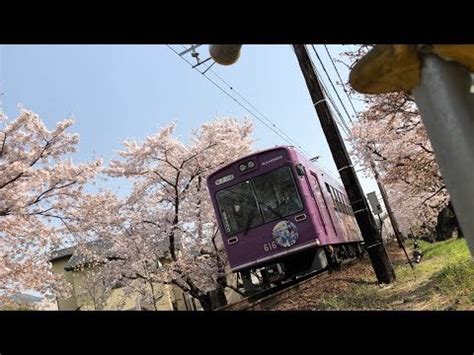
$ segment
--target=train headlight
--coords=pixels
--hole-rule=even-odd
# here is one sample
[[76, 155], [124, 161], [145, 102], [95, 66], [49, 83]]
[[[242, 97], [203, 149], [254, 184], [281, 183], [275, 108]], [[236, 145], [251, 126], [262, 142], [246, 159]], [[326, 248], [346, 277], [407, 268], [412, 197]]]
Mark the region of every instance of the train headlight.
[[255, 162], [251, 161], [248, 161], [248, 162], [240, 164], [239, 167], [240, 172], [244, 172], [248, 169], [251, 169], [255, 167]]

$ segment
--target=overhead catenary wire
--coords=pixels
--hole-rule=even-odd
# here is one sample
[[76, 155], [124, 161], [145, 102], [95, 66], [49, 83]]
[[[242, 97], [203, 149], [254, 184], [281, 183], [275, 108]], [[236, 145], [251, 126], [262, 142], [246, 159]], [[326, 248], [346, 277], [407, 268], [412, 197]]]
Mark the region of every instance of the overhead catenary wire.
[[[250, 102], [244, 97], [231, 85], [226, 81], [218, 74], [213, 70], [211, 68], [209, 71], [222, 81], [224, 83], [238, 96], [246, 103], [256, 112], [264, 119], [283, 135], [293, 142], [295, 142], [286, 132], [281, 129], [272, 121], [257, 108]], [[297, 146], [302, 149], [303, 149], [300, 145], [295, 145]]]
[[320, 63], [322, 68], [326, 75], [335, 93], [345, 112], [351, 123], [353, 122], [351, 116], [348, 112], [343, 101], [342, 100], [330, 76], [326, 69], [326, 68], [317, 51], [314, 45], [311, 45], [312, 48], [317, 58]]
[[[206, 67], [206, 71], [202, 72], [195, 67], [193, 69], [197, 70], [198, 72], [227, 96], [235, 102], [253, 117], [265, 126], [282, 139], [289, 144], [298, 148], [305, 154], [308, 156], [312, 156], [306, 150], [289, 136], [285, 131], [280, 128], [267, 117], [264, 115], [253, 105], [239, 93], [238, 93], [236, 89], [206, 65], [203, 65]], [[243, 100], [247, 105], [243, 104], [243, 103], [208, 76], [204, 74], [207, 70], [212, 73], [217, 77]], [[174, 48], [169, 45], [166, 46], [192, 67], [194, 67], [192, 63], [178, 53]], [[251, 108], [256, 112], [258, 113], [253, 112]], [[250, 108], [246, 106], [250, 106]]]
[[[337, 113], [336, 120], [337, 123], [344, 132], [349, 136], [351, 135], [349, 127], [340, 111], [339, 112], [338, 106], [329, 91], [327, 87], [322, 79], [320, 79], [324, 92], [326, 96], [331, 104], [333, 110]], [[243, 96], [218, 74], [211, 69], [209, 71], [212, 73], [220, 80], [232, 90], [255, 110], [276, 129], [289, 140], [294, 142], [294, 140], [278, 127], [269, 119], [247, 100]], [[313, 62], [312, 64], [314, 69], [320, 78], [322, 77]], [[199, 73], [204, 74], [212, 65], [208, 66], [208, 68], [206, 63], [205, 67], [207, 67], [205, 71]], [[303, 148], [295, 143], [292, 144], [298, 147], [304, 151]], [[182, 45], [185, 50], [186, 46]], [[340, 100], [342, 105], [344, 103]]]
[[[195, 69], [208, 80], [219, 89], [243, 108], [249, 113], [256, 118], [266, 126], [274, 131], [279, 137], [283, 139], [288, 143], [293, 144], [292, 139], [272, 122], [267, 119], [269, 123], [275, 126], [275, 129], [280, 132], [276, 132], [264, 122], [263, 122], [257, 117], [255, 117], [255, 113], [252, 112], [247, 108], [238, 100], [226, 91], [219, 85], [213, 80], [205, 75], [205, 72], [211, 67], [206, 65], [205, 64], [206, 70], [203, 72], [199, 71], [196, 67], [192, 68]], [[237, 94], [242, 97], [233, 87], [220, 76], [218, 75], [211, 69], [210, 72], [214, 73], [218, 78], [232, 90]], [[193, 64], [189, 62], [185, 57], [179, 56], [190, 65], [193, 66]], [[167, 45], [172, 51], [178, 54], [171, 46]], [[185, 49], [187, 47], [182, 45]]]
[[[329, 109], [337, 113], [337, 115], [332, 114], [338, 126], [346, 135], [351, 136], [350, 129], [344, 119], [328, 90], [320, 74], [311, 57], [310, 58], [310, 62], [316, 75], [317, 75], [319, 81], [323, 92], [328, 102], [332, 105], [328, 105]], [[294, 53], [294, 48], [291, 46], [292, 49]], [[314, 103], [315, 106], [318, 103]]]
[[[289, 144], [299, 148], [304, 153], [309, 157], [312, 156], [306, 151], [290, 137], [262, 113], [253, 105], [231, 85], [223, 78], [213, 70], [205, 63], [201, 65], [207, 69], [201, 71], [185, 57], [180, 56], [186, 63], [195, 69], [209, 81], [221, 91], [268, 128]], [[339, 110], [337, 105], [323, 81], [321, 79], [322, 88], [330, 106], [328, 106], [330, 110], [337, 112], [337, 115], [333, 115], [335, 118], [338, 125], [344, 133], [350, 136], [350, 130], [345, 120], [343, 122], [343, 116]], [[260, 118], [240, 101], [211, 78], [204, 73], [209, 72], [225, 85], [252, 108], [262, 116], [262, 119]], [[169, 49], [179, 56], [179, 54], [172, 46], [167, 45]], [[312, 63], [311, 63], [317, 72], [317, 70], [313, 62]], [[317, 76], [321, 77], [319, 71]], [[184, 45], [183, 48], [187, 48]], [[329, 171], [331, 169], [325, 169]]]
[[329, 57], [333, 67], [339, 79], [342, 86], [343, 90], [345, 93], [351, 106], [353, 111], [354, 111], [356, 118], [358, 115], [358, 113], [353, 104], [351, 95], [349, 93], [336, 65], [335, 66], [335, 62], [327, 47], [327, 45], [324, 45], [324, 47], [328, 56]]
[[[336, 105], [335, 101], [330, 93], [321, 77], [321, 74], [320, 74], [311, 57], [310, 58], [310, 62], [313, 68], [315, 73], [319, 79], [323, 92], [329, 101], [331, 105], [333, 110], [337, 113], [337, 115], [333, 115], [339, 127], [349, 136], [351, 135], [350, 130], [350, 129], [343, 116], [339, 110], [337, 105]], [[330, 106], [327, 107], [331, 108]]]
[[310, 57], [311, 64], [314, 70], [314, 71], [318, 78], [323, 92], [328, 101], [332, 105], [328, 105], [329, 109], [331, 109], [338, 115], [333, 115], [336, 122], [341, 129], [348, 135], [350, 135], [350, 129], [333, 98], [326, 86], [319, 71]]
[[[205, 64], [206, 70], [200, 73], [203, 74], [208, 71], [211, 73], [227, 86], [228, 86], [231, 91], [235, 92], [237, 96], [238, 96], [263, 118], [284, 135], [290, 140], [292, 140], [293, 139], [289, 136], [272, 122], [270, 119], [259, 110], [250, 102], [242, 95], [228, 82], [223, 78], [218, 73], [211, 69], [212, 65], [216, 62], [210, 65]], [[182, 45], [183, 48], [186, 48], [186, 46]]]
[[[211, 69], [208, 71], [213, 74], [233, 91], [238, 96], [254, 110], [267, 121], [274, 125], [272, 121], [250, 102], [244, 97], [230, 84], [217, 73], [213, 70]], [[286, 135], [285, 131], [283, 133]], [[288, 135], [287, 137], [291, 139]], [[280, 130], [281, 129], [277, 128], [278, 129]]]
[[[333, 115], [339, 127], [349, 136], [351, 135], [349, 126], [348, 125], [338, 108], [333, 98], [329, 92], [326, 86], [322, 80], [320, 80], [321, 86], [324, 93], [328, 99], [331, 105], [332, 106], [327, 106], [331, 109], [336, 112], [337, 115]], [[316, 68], [315, 67], [315, 71], [319, 78], [321, 77], [321, 76]]]
[[[333, 107], [334, 111], [336, 111], [337, 115], [331, 115], [338, 126], [350, 137], [351, 135], [351, 131], [348, 125], [343, 116], [338, 109], [336, 104], [325, 84], [313, 60], [308, 51], [308, 58], [311, 65], [321, 87], [321, 90]], [[327, 71], [325, 70], [324, 65], [320, 59], [313, 45], [312, 46], [330, 82], [339, 99], [340, 102], [350, 120], [350, 116], [347, 111], [343, 102], [337, 92]], [[369, 221], [373, 228], [377, 230], [377, 225], [376, 227], [375, 221]], [[331, 108], [328, 104], [328, 107], [331, 111]], [[353, 172], [356, 174], [356, 171]]]
[[[306, 154], [309, 155], [307, 151], [287, 134], [286, 132], [281, 129], [272, 121], [259, 110], [250, 102], [242, 95], [228, 82], [217, 73], [211, 69], [212, 65], [205, 64], [206, 69], [202, 72], [198, 70], [203, 76], [208, 71], [214, 75], [232, 91], [238, 96], [246, 103], [266, 121], [276, 130], [280, 133], [279, 137], [283, 136], [286, 137], [285, 141], [297, 147]], [[255, 113], [252, 113], [253, 116], [258, 119], [258, 117], [255, 117]]]

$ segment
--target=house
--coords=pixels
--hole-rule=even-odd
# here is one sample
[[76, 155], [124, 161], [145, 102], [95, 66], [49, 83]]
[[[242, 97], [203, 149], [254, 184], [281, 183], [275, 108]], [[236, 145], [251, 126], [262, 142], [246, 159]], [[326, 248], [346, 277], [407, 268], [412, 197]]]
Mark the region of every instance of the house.
[[41, 295], [34, 295], [29, 293], [25, 293], [19, 292], [10, 297], [11, 302], [3, 309], [14, 310], [57, 310], [56, 303], [49, 298]]
[[[122, 285], [116, 284], [111, 288], [101, 284], [101, 280], [94, 277], [100, 265], [92, 265], [88, 257], [79, 251], [77, 247], [73, 246], [56, 251], [51, 255], [50, 260], [54, 273], [63, 274], [71, 286], [71, 297], [57, 299], [58, 310], [132, 310], [151, 309], [140, 296], [138, 292], [126, 292]], [[158, 298], [157, 305], [158, 310], [197, 310], [202, 309], [198, 301], [183, 292], [177, 286], [159, 284], [154, 286]], [[106, 241], [100, 239], [88, 243], [87, 249], [102, 252], [107, 258], [114, 257], [110, 253], [111, 248]], [[165, 250], [166, 245], [156, 246]]]

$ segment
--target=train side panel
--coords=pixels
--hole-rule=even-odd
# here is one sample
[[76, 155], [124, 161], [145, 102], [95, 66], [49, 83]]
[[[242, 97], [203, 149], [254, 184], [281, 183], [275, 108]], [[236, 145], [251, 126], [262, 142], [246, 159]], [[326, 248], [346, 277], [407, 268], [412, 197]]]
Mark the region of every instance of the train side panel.
[[321, 172], [321, 185], [322, 192], [325, 196], [328, 203], [329, 213], [331, 214], [333, 222], [337, 230], [338, 240], [332, 242], [337, 244], [339, 243], [358, 242], [363, 241], [360, 231], [356, 221], [348, 198], [343, 185], [327, 173]]
[[344, 186], [333, 176], [319, 165], [312, 162], [295, 150], [296, 159], [302, 162], [305, 167], [311, 187], [316, 198], [316, 202], [318, 206], [327, 231], [326, 235], [321, 236], [321, 245], [332, 244], [337, 244], [363, 241], [357, 222], [355, 218]]

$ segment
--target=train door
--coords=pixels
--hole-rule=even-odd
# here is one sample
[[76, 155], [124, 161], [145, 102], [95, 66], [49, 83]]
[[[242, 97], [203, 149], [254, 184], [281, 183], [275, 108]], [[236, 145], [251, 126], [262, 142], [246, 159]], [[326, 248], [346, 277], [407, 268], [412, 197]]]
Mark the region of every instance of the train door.
[[311, 189], [316, 199], [321, 217], [323, 220], [325, 227], [326, 234], [328, 235], [337, 236], [337, 231], [331, 216], [329, 212], [329, 208], [327, 203], [322, 192], [320, 183], [315, 173], [311, 172], [308, 177]]

